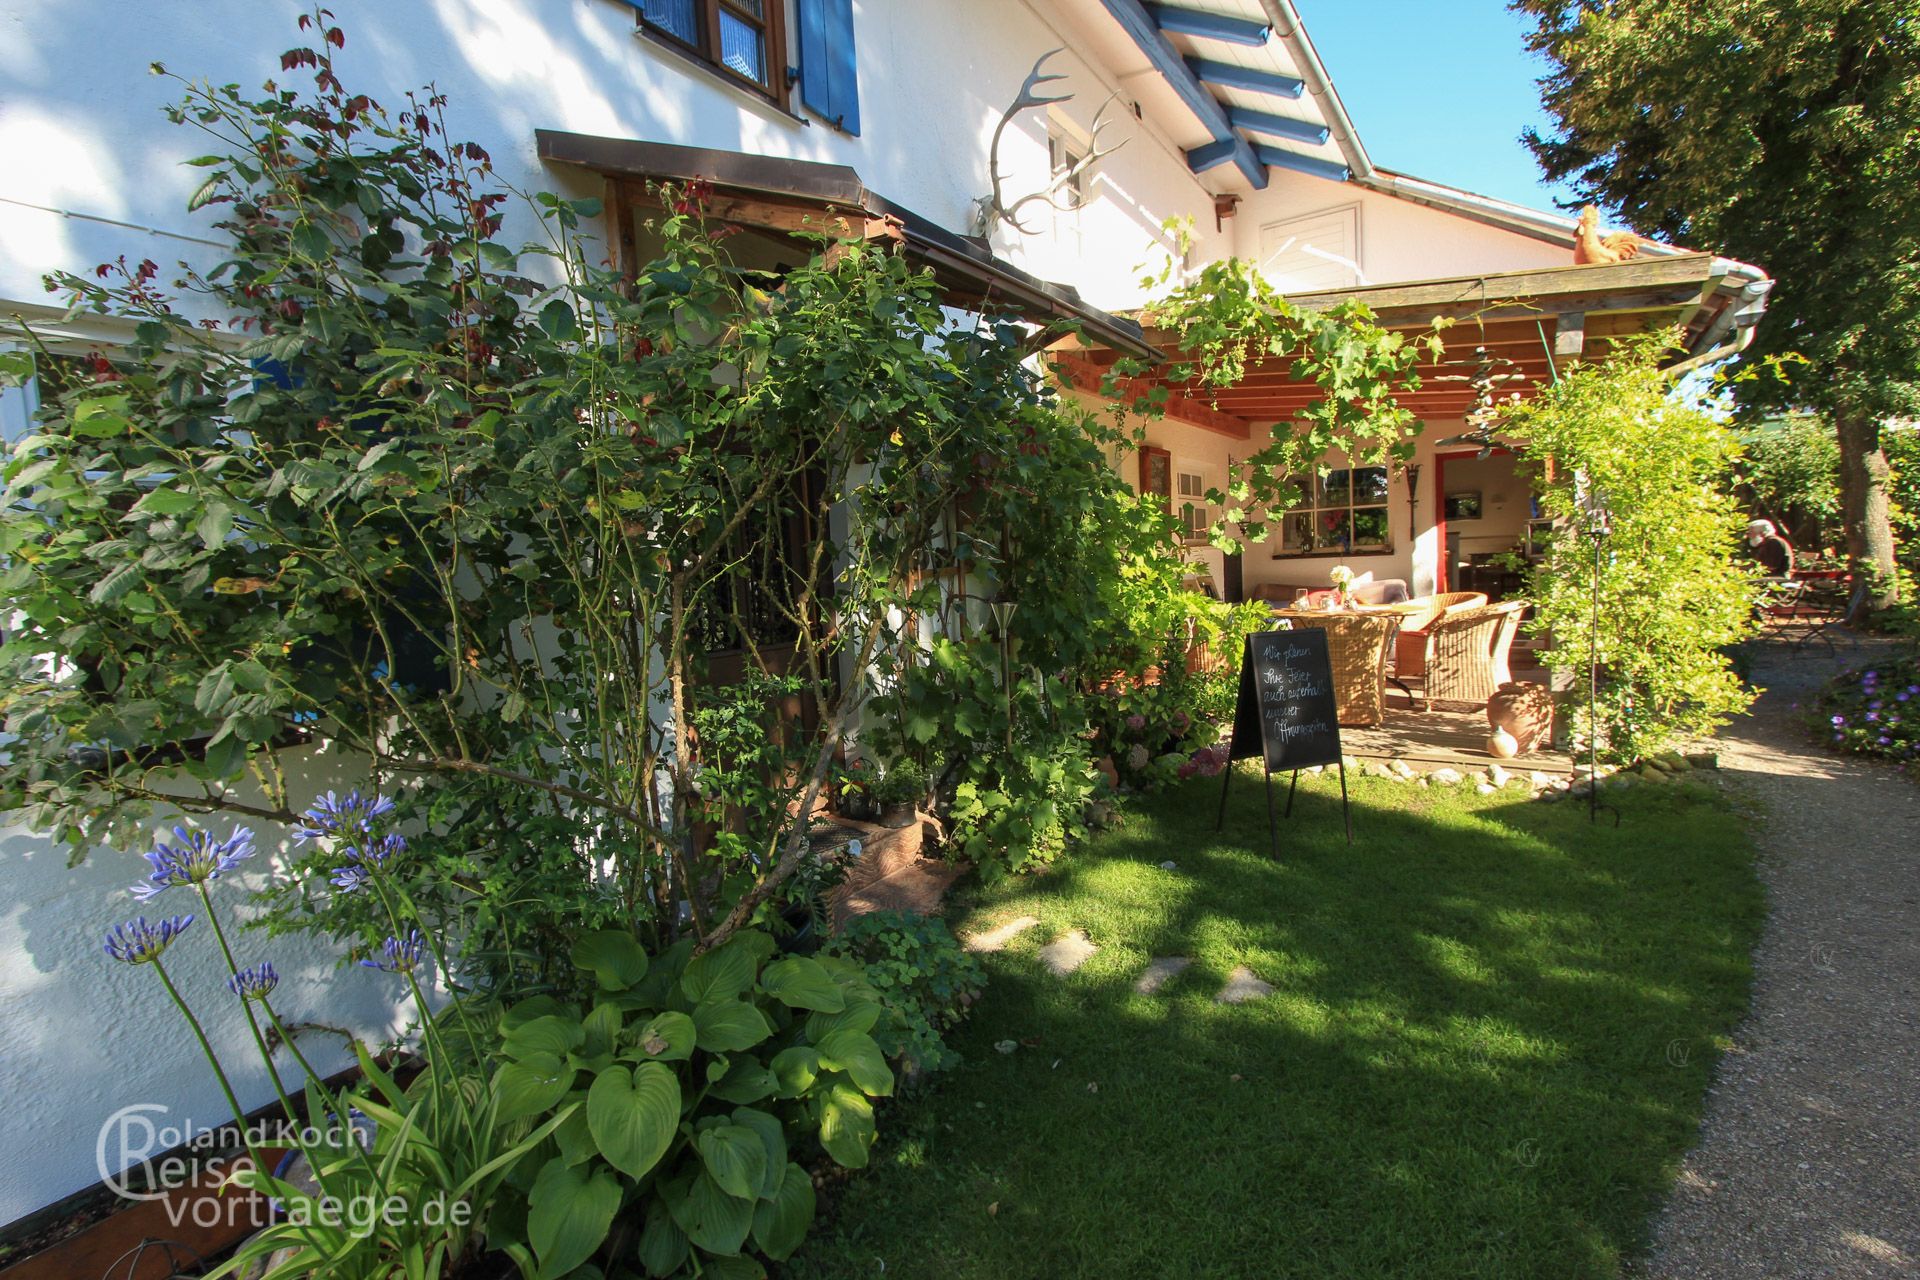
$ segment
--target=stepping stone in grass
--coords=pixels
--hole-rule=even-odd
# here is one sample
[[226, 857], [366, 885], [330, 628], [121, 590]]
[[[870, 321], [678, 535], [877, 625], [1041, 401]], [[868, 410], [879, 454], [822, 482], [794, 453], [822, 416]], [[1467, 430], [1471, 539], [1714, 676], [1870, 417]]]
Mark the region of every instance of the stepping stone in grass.
[[1190, 966], [1192, 962], [1189, 957], [1175, 957], [1154, 958], [1137, 980], [1134, 988], [1137, 993], [1148, 995], [1154, 994], [1167, 982]]
[[1215, 997], [1216, 1002], [1227, 1004], [1245, 1003], [1272, 995], [1274, 988], [1254, 975], [1250, 969], [1240, 965], [1230, 973], [1227, 983]]
[[1038, 918], [1028, 915], [1024, 915], [986, 932], [971, 934], [964, 939], [964, 949], [970, 952], [996, 952], [1004, 949], [1006, 945], [1021, 933], [1039, 923]]
[[1083, 930], [1073, 930], [1040, 949], [1039, 956], [1046, 968], [1056, 977], [1064, 977], [1078, 969], [1098, 948], [1090, 940]]

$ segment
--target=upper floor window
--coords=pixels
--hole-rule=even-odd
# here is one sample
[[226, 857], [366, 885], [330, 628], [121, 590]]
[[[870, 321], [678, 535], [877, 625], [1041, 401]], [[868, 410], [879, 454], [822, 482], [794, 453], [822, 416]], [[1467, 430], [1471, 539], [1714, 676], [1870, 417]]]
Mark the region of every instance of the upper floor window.
[[785, 107], [787, 98], [782, 0], [642, 0], [640, 10], [643, 27]]

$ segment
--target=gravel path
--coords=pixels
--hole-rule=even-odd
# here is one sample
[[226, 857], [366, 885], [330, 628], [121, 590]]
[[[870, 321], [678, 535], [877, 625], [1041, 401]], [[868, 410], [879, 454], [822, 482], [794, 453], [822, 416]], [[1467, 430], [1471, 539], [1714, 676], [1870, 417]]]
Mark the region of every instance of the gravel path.
[[1651, 1256], [1634, 1273], [1653, 1277], [1725, 1278], [1902, 1277], [1920, 1275], [1920, 881], [1920, 788], [1884, 767], [1812, 751], [1793, 721], [1792, 705], [1840, 666], [1870, 662], [1876, 650], [1843, 646], [1837, 662], [1817, 650], [1795, 659], [1783, 649], [1763, 655], [1757, 676], [1770, 692], [1722, 738], [1722, 767], [1740, 773], [1769, 811], [1761, 839], [1761, 873], [1769, 894], [1769, 917], [1756, 952], [1753, 1006], [1710, 1090], [1699, 1144], [1687, 1156], [1672, 1196], [1656, 1225]]

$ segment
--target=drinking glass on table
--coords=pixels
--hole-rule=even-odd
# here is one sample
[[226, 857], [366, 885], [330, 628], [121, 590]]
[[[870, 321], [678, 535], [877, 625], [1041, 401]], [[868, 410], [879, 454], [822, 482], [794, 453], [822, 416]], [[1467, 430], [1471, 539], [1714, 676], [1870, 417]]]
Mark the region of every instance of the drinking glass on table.
[[1307, 598], [1309, 594], [1309, 589], [1304, 587], [1296, 587], [1292, 599], [1292, 607], [1296, 609], [1304, 609], [1307, 605]]

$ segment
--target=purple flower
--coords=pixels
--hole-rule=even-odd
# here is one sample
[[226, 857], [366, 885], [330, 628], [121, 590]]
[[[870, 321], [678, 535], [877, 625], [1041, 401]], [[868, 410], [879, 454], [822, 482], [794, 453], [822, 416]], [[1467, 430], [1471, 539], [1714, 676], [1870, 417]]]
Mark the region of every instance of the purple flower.
[[178, 844], [157, 843], [153, 850], [143, 855], [153, 868], [146, 882], [133, 886], [131, 892], [137, 900], [145, 902], [174, 885], [196, 885], [214, 880], [254, 854], [253, 833], [245, 828], [235, 828], [225, 840], [217, 840], [208, 832], [199, 829], [190, 833], [177, 825], [173, 830]]
[[278, 978], [277, 972], [272, 962], [262, 962], [261, 964], [244, 969], [229, 979], [227, 985], [232, 992], [244, 999], [263, 1000], [277, 986]]
[[152, 924], [143, 916], [116, 926], [106, 934], [104, 949], [109, 956], [128, 964], [137, 965], [155, 961], [169, 945], [193, 923], [195, 917], [189, 914], [164, 919]]
[[425, 939], [417, 928], [409, 931], [405, 940], [394, 937], [387, 938], [384, 943], [381, 957], [364, 959], [359, 963], [363, 966], [391, 973], [411, 973], [419, 966], [426, 951]]
[[1146, 717], [1142, 714], [1136, 713], [1130, 715], [1126, 718], [1125, 725], [1128, 730], [1137, 732], [1143, 730], [1146, 725]]
[[1901, 691], [1896, 696], [1896, 701], [1905, 702], [1909, 701], [1912, 696], [1911, 691]]
[[1831, 719], [1831, 723], [1837, 727], [1844, 726], [1846, 721], [1844, 716], [1836, 714]]
[[363, 794], [357, 787], [340, 798], [331, 790], [301, 814], [309, 824], [295, 831], [296, 839], [302, 842], [332, 836], [342, 836], [355, 839], [371, 835], [375, 822], [393, 811], [395, 802], [379, 793]]
[[1880, 718], [1877, 712], [1873, 711], [1867, 711], [1864, 718], [1869, 722], [1877, 722]]
[[357, 846], [346, 846], [343, 851], [351, 864], [335, 869], [331, 874], [331, 883], [344, 892], [356, 892], [365, 888], [372, 875], [385, 871], [388, 864], [406, 850], [407, 842], [401, 835], [389, 833], [367, 843], [364, 848]]

